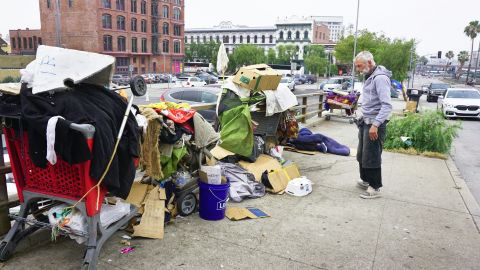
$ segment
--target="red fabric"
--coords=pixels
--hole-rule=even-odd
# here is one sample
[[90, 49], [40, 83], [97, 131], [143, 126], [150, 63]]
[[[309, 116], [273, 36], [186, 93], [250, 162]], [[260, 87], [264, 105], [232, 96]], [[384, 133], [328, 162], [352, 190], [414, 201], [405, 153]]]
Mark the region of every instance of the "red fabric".
[[196, 112], [195, 110], [191, 109], [169, 109], [165, 110], [162, 110], [156, 111], [167, 117], [173, 121], [178, 124], [182, 124], [186, 122], [192, 118]]

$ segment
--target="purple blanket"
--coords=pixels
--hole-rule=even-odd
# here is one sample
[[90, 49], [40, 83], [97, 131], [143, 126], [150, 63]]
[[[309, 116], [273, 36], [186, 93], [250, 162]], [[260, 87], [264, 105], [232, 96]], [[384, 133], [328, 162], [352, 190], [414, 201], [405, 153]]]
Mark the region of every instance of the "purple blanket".
[[321, 134], [313, 134], [310, 130], [306, 128], [302, 128], [297, 139], [290, 140], [290, 143], [294, 145], [298, 150], [316, 151], [325, 152], [338, 155], [346, 156], [350, 156], [350, 148], [337, 142], [337, 141]]

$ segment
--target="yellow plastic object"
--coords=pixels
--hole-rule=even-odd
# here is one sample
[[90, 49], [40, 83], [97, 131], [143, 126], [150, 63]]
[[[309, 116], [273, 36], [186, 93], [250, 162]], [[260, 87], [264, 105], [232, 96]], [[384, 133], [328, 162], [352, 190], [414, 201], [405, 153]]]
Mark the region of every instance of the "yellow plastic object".
[[189, 104], [185, 103], [164, 102], [159, 102], [161, 103], [154, 103], [146, 105], [142, 105], [139, 107], [145, 108], [162, 109], [179, 109], [183, 108], [186, 109], [190, 109], [191, 107]]

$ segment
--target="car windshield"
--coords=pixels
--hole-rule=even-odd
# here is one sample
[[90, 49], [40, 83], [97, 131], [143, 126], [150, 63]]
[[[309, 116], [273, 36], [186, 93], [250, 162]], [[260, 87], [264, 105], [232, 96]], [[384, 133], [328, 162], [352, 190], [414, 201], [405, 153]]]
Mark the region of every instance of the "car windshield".
[[178, 80], [183, 81], [188, 81], [188, 78], [181, 77], [183, 78], [178, 78]]
[[448, 92], [447, 97], [448, 98], [452, 98], [471, 99], [480, 99], [480, 94], [478, 91], [464, 90], [452, 90]]
[[330, 84], [341, 84], [342, 80], [340, 79], [330, 79], [325, 83]]
[[431, 88], [434, 89], [445, 89], [449, 88], [449, 85], [447, 84], [432, 84]]

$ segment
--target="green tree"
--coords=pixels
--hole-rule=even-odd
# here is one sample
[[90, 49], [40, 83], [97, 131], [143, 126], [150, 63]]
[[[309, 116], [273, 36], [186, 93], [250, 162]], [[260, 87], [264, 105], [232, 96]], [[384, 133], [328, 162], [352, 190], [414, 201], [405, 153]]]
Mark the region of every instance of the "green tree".
[[214, 41], [210, 41], [210, 42], [202, 44], [194, 43], [189, 44], [186, 46], [185, 55], [185, 59], [188, 61], [193, 61], [199, 59], [201, 59], [208, 62], [213, 64], [215, 66], [216, 64], [218, 51], [221, 44]]
[[242, 66], [246, 65], [250, 65], [264, 63], [266, 59], [264, 49], [250, 44], [244, 44], [237, 47], [234, 53], [230, 55], [229, 70], [233, 71]]
[[425, 56], [421, 56], [419, 59], [419, 62], [423, 64], [423, 65], [427, 65], [429, 61]]
[[451, 59], [455, 57], [453, 56], [455, 56], [453, 51], [449, 50], [451, 51], [448, 51], [445, 55], [448, 60], [446, 64], [445, 70], [447, 70], [449, 65], [451, 65]]
[[[477, 21], [472, 21], [465, 27], [464, 31], [465, 35], [471, 39], [471, 50], [470, 55], [473, 55], [474, 43], [474, 41], [480, 31], [480, 26], [479, 21], [475, 20]], [[467, 74], [467, 82], [470, 74], [470, 73], [472, 58], [474, 57], [471, 57], [469, 61], [469, 64]]]
[[457, 71], [457, 78], [459, 79], [463, 71], [464, 64], [468, 61], [469, 61], [469, 55], [467, 51], [460, 51], [458, 55], [457, 56], [458, 62], [459, 60], [460, 65]]
[[[359, 34], [357, 40], [357, 52], [368, 50], [374, 55], [376, 55], [376, 52], [383, 43], [388, 42], [384, 35], [377, 36], [376, 33], [369, 32], [366, 30], [362, 30]], [[345, 64], [352, 64], [354, 57], [353, 53], [354, 49], [354, 35], [349, 35], [349, 36], [342, 38], [337, 44], [335, 48], [335, 56], [338, 62]]]
[[270, 48], [267, 53], [267, 63], [270, 64], [275, 64], [277, 62], [277, 58], [275, 50], [272, 48]]
[[328, 61], [326, 57], [324, 46], [320, 45], [310, 45], [304, 49], [305, 52], [304, 61], [306, 69], [310, 72], [317, 75], [324, 74], [328, 65]]

